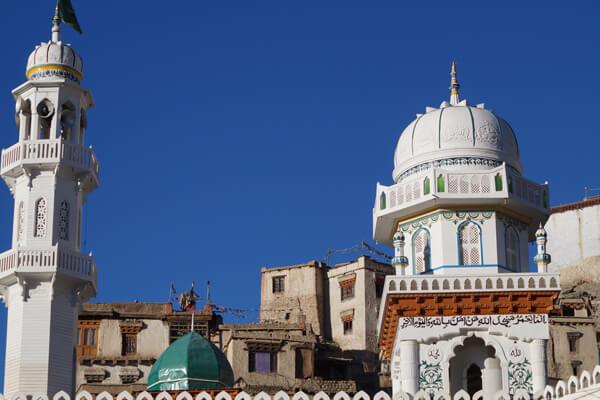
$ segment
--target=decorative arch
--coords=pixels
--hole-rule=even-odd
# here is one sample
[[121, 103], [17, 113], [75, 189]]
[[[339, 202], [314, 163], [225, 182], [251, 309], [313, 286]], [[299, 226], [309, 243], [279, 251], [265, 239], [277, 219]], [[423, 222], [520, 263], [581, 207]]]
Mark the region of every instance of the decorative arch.
[[498, 191], [502, 191], [503, 189], [503, 183], [502, 176], [499, 174], [501, 173], [497, 173], [494, 178], [495, 186], [495, 190]]
[[459, 265], [479, 265], [483, 264], [482, 237], [482, 231], [479, 225], [470, 220], [468, 220], [460, 224], [458, 228], [459, 258]]
[[445, 192], [445, 182], [444, 177], [441, 173], [437, 178], [437, 192]]
[[431, 239], [429, 231], [424, 228], [420, 228], [413, 234], [412, 241], [413, 262], [414, 268], [415, 274], [427, 272], [431, 270]]
[[520, 244], [519, 235], [516, 229], [512, 226], [507, 226], [505, 232], [505, 250], [506, 266], [508, 270], [515, 271], [520, 271]]
[[441, 363], [447, 367], [451, 359], [456, 355], [455, 351], [458, 346], [464, 345], [465, 340], [471, 337], [479, 338], [484, 342], [485, 346], [489, 346], [495, 349], [495, 355], [500, 361], [502, 369], [505, 370], [508, 366], [508, 359], [501, 344], [493, 336], [483, 332], [471, 332], [470, 334], [462, 336], [455, 337], [448, 342], [448, 349]]
[[55, 109], [54, 105], [51, 101], [47, 99], [43, 99], [37, 105], [36, 109], [38, 116], [38, 134], [37, 139], [50, 139], [50, 134], [52, 119], [54, 115]]
[[60, 134], [62, 139], [66, 141], [73, 141], [73, 129], [76, 125], [76, 109], [74, 105], [69, 101], [68, 101], [61, 105], [60, 118]]
[[47, 214], [48, 212], [46, 199], [42, 197], [37, 200], [35, 204], [34, 237], [45, 237], [47, 229]]
[[431, 183], [429, 177], [425, 177], [425, 178], [423, 182], [423, 195], [427, 195], [430, 194], [431, 190]]

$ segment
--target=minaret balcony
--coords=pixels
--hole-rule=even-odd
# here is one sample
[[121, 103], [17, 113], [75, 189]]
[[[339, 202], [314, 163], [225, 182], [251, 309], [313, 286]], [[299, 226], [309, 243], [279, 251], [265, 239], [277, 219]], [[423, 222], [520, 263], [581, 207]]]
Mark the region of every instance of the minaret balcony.
[[0, 286], [10, 285], [19, 279], [29, 276], [36, 276], [42, 278], [48, 278], [55, 274], [78, 281], [89, 282], [92, 286], [92, 288], [95, 292], [96, 281], [97, 277], [96, 266], [92, 256], [87, 256], [80, 253], [56, 247], [49, 250], [11, 249], [0, 254]]
[[444, 209], [482, 207], [510, 209], [514, 213], [516, 212], [532, 222], [530, 236], [532, 237], [540, 221], [545, 221], [549, 212], [548, 195], [548, 184], [535, 184], [505, 164], [488, 170], [470, 170], [458, 171], [433, 168], [405, 179], [391, 186], [378, 185], [375, 206], [373, 212], [373, 229], [374, 238], [377, 242], [391, 245], [397, 222], [410, 219], [423, 213], [437, 209]]
[[0, 174], [4, 177], [14, 178], [33, 168], [52, 169], [59, 165], [73, 168], [75, 173], [90, 176], [92, 185], [97, 186], [99, 179], [99, 163], [91, 147], [85, 147], [81, 145], [67, 142], [62, 139], [47, 139], [45, 140], [29, 140], [18, 143], [2, 151], [0, 166]]

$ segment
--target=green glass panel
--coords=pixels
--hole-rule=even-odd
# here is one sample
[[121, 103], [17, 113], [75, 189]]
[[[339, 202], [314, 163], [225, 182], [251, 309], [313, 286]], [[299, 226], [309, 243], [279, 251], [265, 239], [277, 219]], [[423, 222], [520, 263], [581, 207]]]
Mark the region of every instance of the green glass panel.
[[495, 177], [495, 190], [497, 191], [501, 191], [503, 190], [503, 186], [502, 177], [499, 173]]
[[443, 176], [441, 175], [440, 174], [437, 178], [437, 192], [445, 192], [445, 181]]
[[385, 193], [381, 193], [380, 200], [380, 209], [383, 210], [386, 208], [386, 198]]
[[430, 181], [428, 177], [427, 176], [424, 180], [423, 185], [423, 194], [426, 195], [430, 193]]

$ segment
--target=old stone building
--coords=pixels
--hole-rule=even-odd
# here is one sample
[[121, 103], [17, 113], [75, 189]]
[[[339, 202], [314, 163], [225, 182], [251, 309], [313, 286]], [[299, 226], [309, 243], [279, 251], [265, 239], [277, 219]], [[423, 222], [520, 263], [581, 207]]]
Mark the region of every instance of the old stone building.
[[573, 298], [561, 297], [558, 301], [557, 311], [550, 318], [550, 339], [547, 343], [548, 377], [550, 381], [567, 380], [573, 375], [579, 375], [584, 371], [591, 371], [598, 363], [599, 355], [597, 337], [597, 330], [589, 299], [578, 297]]
[[76, 390], [86, 390], [92, 393], [108, 392], [117, 393], [123, 390], [141, 391], [146, 389], [148, 375], [153, 364], [165, 349], [175, 340], [190, 332], [192, 328], [192, 315], [194, 319], [194, 331], [209, 339], [219, 347], [222, 343], [218, 328], [223, 319], [214, 313], [209, 303], [200, 311], [175, 311], [171, 303], [148, 303], [130, 302], [128, 303], [85, 303], [79, 315], [76, 375]]
[[312, 261], [305, 264], [262, 269], [260, 320], [259, 324], [222, 325], [224, 350], [234, 370], [236, 380], [248, 390], [257, 387], [267, 387], [292, 391], [299, 389], [309, 392], [315, 392], [321, 390], [333, 392], [343, 390], [354, 393], [357, 389], [375, 390], [378, 386], [377, 314], [386, 275], [394, 273], [390, 265], [362, 256], [354, 261], [330, 267], [323, 263]]
[[545, 226], [549, 238], [548, 251], [552, 256], [551, 269], [556, 270], [569, 270], [568, 274], [562, 274], [563, 284], [576, 279], [583, 275], [589, 279], [600, 280], [600, 196], [595, 196], [584, 200], [557, 206], [552, 208], [550, 216]]

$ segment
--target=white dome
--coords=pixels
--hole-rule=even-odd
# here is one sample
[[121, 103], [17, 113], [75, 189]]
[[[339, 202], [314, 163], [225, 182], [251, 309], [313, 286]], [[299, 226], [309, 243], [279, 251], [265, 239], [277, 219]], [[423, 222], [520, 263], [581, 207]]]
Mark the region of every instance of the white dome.
[[62, 78], [71, 80], [80, 83], [83, 73], [83, 63], [81, 58], [71, 46], [60, 41], [49, 41], [49, 42], [38, 45], [29, 56], [27, 64], [26, 73], [27, 78], [31, 80], [37, 80], [51, 78]]
[[400, 137], [395, 151], [393, 176], [395, 183], [414, 173], [434, 167], [450, 169], [457, 167], [479, 169], [493, 168], [505, 162], [522, 174], [522, 169], [516, 137], [511, 127], [506, 121], [480, 105], [476, 107], [468, 106], [466, 100], [454, 105], [445, 102], [437, 109], [428, 107], [425, 114], [419, 116], [409, 124]]

